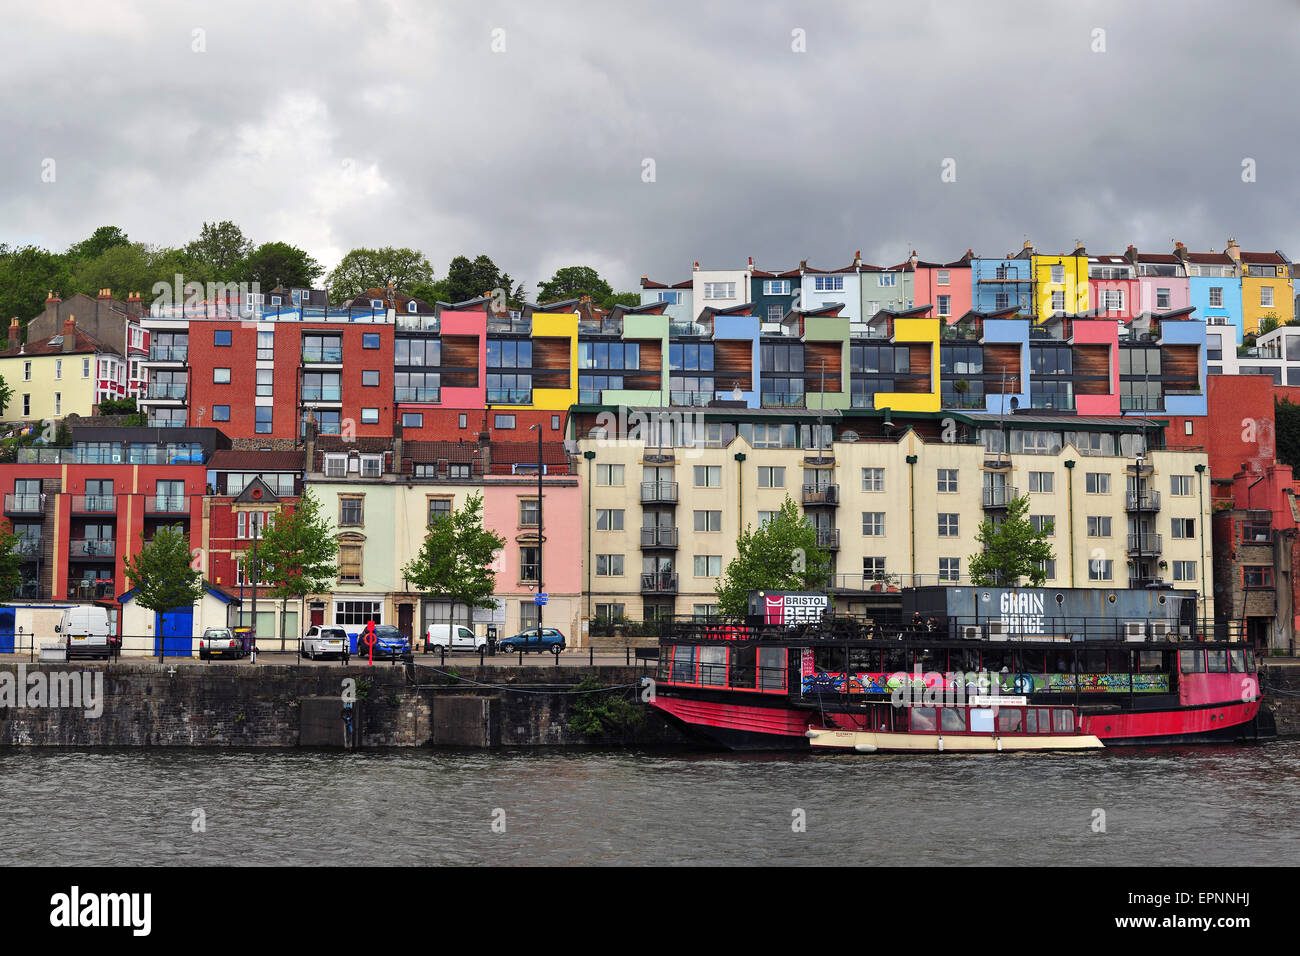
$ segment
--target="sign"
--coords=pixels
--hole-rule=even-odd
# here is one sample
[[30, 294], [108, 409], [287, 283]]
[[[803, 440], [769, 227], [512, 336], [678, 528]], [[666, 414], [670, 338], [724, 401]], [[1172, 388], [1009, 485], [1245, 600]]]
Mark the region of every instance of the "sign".
[[970, 704], [975, 707], [1022, 706], [1027, 706], [1028, 701], [1026, 696], [975, 695], [970, 698]]
[[493, 608], [484, 608], [476, 607], [472, 609], [472, 622], [478, 624], [497, 624], [504, 625], [506, 621], [506, 608], [504, 599], [494, 599], [496, 603]]
[[536, 606], [545, 606], [548, 602], [548, 593], [539, 593], [535, 595], [534, 600]]
[[750, 614], [761, 615], [766, 625], [791, 626], [820, 621], [829, 608], [828, 594], [816, 592], [750, 592]]

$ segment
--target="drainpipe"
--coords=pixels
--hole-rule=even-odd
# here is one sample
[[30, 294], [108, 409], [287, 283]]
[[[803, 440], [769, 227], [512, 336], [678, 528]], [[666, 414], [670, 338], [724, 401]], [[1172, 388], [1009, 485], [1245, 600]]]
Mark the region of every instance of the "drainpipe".
[[1063, 463], [1067, 469], [1067, 500], [1068, 526], [1067, 530], [1068, 540], [1070, 576], [1069, 580], [1071, 588], [1075, 587], [1075, 551], [1073, 513], [1073, 470], [1076, 465], [1076, 460], [1067, 460]]
[[587, 495], [588, 499], [587, 522], [587, 545], [586, 578], [587, 602], [587, 617], [589, 624], [592, 618], [591, 607], [591, 574], [592, 552], [592, 521], [591, 517], [592, 511], [593, 488], [592, 481], [592, 463], [596, 456], [595, 452], [590, 449], [582, 453], [588, 464], [588, 478]]
[[733, 456], [737, 463], [738, 488], [737, 501], [737, 534], [743, 527], [743, 464], [746, 459], [746, 454], [737, 452]]
[[910, 563], [912, 579], [912, 586], [916, 587], [916, 557], [915, 534], [915, 511], [914, 482], [915, 466], [918, 460], [918, 455], [907, 455], [905, 460], [909, 467], [909, 519], [910, 541]]

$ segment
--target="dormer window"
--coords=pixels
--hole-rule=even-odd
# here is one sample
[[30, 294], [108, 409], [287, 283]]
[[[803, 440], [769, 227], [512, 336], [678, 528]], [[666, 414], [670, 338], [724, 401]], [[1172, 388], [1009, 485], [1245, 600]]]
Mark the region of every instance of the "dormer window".
[[381, 477], [383, 468], [383, 455], [366, 455], [361, 457], [361, 475], [365, 478], [377, 478]]
[[413, 300], [407, 304], [407, 311], [410, 313], [417, 313], [417, 303]]
[[277, 306], [282, 304], [282, 296], [278, 295], [271, 295], [271, 304]]
[[383, 300], [378, 299], [370, 300], [372, 308], [378, 310], [384, 308]]
[[341, 455], [327, 454], [324, 459], [324, 473], [327, 477], [336, 478], [342, 478], [346, 476], [347, 470], [347, 455]]

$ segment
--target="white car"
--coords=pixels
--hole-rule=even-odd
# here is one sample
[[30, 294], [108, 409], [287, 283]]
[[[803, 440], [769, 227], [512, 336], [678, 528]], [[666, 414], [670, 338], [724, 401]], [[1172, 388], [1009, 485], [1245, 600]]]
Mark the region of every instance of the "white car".
[[313, 625], [301, 640], [301, 654], [312, 660], [325, 656], [336, 656], [341, 659], [349, 650], [349, 638], [344, 628], [336, 626]]
[[426, 634], [426, 651], [435, 651], [442, 647], [450, 651], [461, 650], [478, 651], [487, 645], [487, 638], [477, 636], [473, 630], [462, 625], [453, 625], [445, 623], [434, 623], [429, 625]]

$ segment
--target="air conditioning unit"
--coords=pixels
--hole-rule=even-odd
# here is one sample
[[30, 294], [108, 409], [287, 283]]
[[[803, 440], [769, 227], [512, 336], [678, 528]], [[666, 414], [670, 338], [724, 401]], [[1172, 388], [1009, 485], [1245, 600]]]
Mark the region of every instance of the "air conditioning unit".
[[1124, 637], [1126, 641], [1135, 642], [1141, 642], [1146, 640], [1146, 626], [1145, 622], [1131, 622], [1124, 622]]
[[1151, 624], [1151, 635], [1153, 640], [1168, 640], [1175, 631], [1175, 627], [1170, 621], [1153, 621]]
[[981, 628], [974, 625], [967, 625], [961, 627], [961, 638], [969, 640], [979, 640], [981, 637]]
[[1005, 624], [1001, 621], [989, 621], [985, 626], [986, 634], [989, 639], [1004, 637], [1007, 632]]

